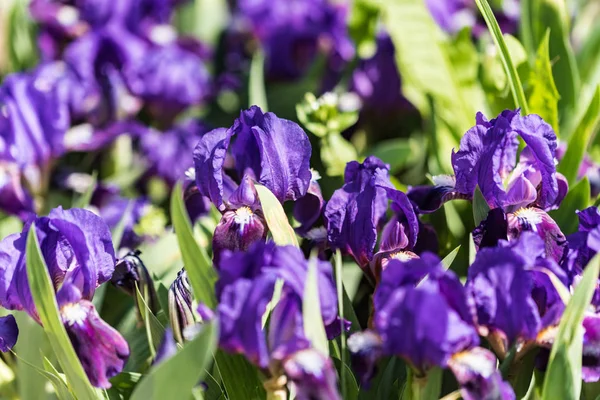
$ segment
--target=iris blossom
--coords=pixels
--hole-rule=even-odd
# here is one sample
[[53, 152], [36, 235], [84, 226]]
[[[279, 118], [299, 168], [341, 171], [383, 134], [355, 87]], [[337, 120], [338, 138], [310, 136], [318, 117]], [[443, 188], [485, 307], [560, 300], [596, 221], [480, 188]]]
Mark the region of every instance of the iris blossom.
[[[91, 301], [97, 287], [111, 278], [115, 267], [115, 256], [109, 229], [102, 219], [89, 211], [78, 209], [65, 210], [58, 208], [51, 211], [47, 217], [38, 217], [27, 223], [22, 233], [13, 234], [0, 241], [0, 257], [3, 261], [0, 294], [0, 305], [11, 310], [24, 310], [35, 320], [40, 323], [27, 278], [25, 255], [27, 236], [30, 229], [35, 228], [39, 239], [41, 251], [47, 266], [51, 281], [54, 285], [60, 316], [77, 354], [90, 381], [95, 387], [106, 388], [110, 387], [109, 379], [122, 371], [129, 355], [129, 348], [127, 343], [119, 333], [100, 318]], [[14, 343], [12, 336], [3, 338], [4, 343]]]
[[[515, 239], [524, 231], [534, 231], [544, 240], [547, 254], [559, 263], [564, 256], [566, 248], [566, 238], [559, 228], [546, 211], [557, 208], [568, 191], [568, 185], [563, 176], [556, 172], [556, 158], [557, 138], [552, 128], [537, 115], [520, 116], [518, 111], [506, 110], [489, 122], [481, 113], [477, 113], [477, 124], [466, 133], [461, 140], [459, 151], [452, 153], [453, 177], [438, 178], [436, 187], [412, 187], [408, 195], [422, 213], [434, 212], [446, 201], [456, 198], [472, 199], [475, 191], [478, 186], [492, 211], [473, 234], [476, 246], [493, 245], [500, 239]], [[526, 146], [521, 152], [517, 161], [519, 138], [523, 140]]]

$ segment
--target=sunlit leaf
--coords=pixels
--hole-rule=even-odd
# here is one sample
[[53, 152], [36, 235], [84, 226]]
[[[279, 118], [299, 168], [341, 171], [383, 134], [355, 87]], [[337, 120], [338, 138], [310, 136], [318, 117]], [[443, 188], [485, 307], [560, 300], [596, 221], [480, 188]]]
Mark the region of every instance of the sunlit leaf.
[[269, 189], [262, 185], [256, 184], [256, 188], [261, 204], [265, 219], [274, 242], [280, 246], [291, 245], [299, 247], [298, 240], [294, 231], [290, 224], [281, 204]]
[[251, 61], [249, 80], [249, 106], [255, 105], [259, 106], [264, 112], [268, 112], [267, 97], [265, 87], [264, 73], [265, 55], [263, 51], [259, 49], [255, 53]]
[[302, 308], [303, 312], [304, 332], [306, 337], [311, 343], [313, 348], [318, 350], [325, 355], [329, 355], [329, 349], [326, 332], [323, 323], [322, 317], [320, 312], [314, 312], [321, 309], [320, 305], [319, 292], [317, 262], [317, 256], [314, 252], [310, 258], [308, 264], [308, 268], [303, 297], [303, 303]]

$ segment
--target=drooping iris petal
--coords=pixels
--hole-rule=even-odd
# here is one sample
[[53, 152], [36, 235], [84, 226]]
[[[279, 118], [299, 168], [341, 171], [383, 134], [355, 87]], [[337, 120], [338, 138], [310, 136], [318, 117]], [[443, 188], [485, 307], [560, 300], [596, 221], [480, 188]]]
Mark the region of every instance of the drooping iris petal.
[[472, 324], [463, 287], [457, 277], [451, 272], [443, 269], [438, 258], [433, 255], [425, 253], [421, 259], [415, 259], [404, 262], [392, 259], [384, 271], [374, 297], [374, 326], [383, 341], [385, 352], [403, 357], [419, 370], [424, 371], [433, 366], [445, 366], [453, 354], [477, 345], [479, 340], [476, 330]]
[[455, 188], [456, 180], [454, 176], [441, 175], [441, 176], [433, 176], [434, 186], [418, 186], [409, 188], [407, 195], [416, 208], [416, 212], [423, 214], [428, 214], [437, 211], [442, 205], [448, 201], [456, 199], [463, 199], [470, 200], [472, 197], [472, 193], [461, 193]]
[[534, 339], [540, 328], [540, 315], [536, 304], [531, 296], [533, 285], [532, 277], [528, 270], [526, 260], [515, 251], [507, 247], [501, 247], [493, 248], [487, 247], [479, 250], [475, 260], [469, 269], [466, 288], [472, 297], [476, 313], [476, 321], [479, 327], [486, 329], [493, 333], [499, 333], [508, 343], [507, 348], [520, 338], [525, 339]]
[[32, 198], [28, 191], [23, 186], [21, 181], [22, 177], [17, 164], [12, 163], [0, 163], [0, 209], [5, 213], [19, 216], [22, 220], [27, 220], [29, 216], [34, 214], [34, 203]]
[[241, 112], [240, 118], [236, 120], [232, 129], [235, 133], [235, 140], [232, 146], [232, 153], [235, 160], [237, 170], [240, 176], [251, 170], [255, 175], [255, 179], [270, 189], [273, 193], [282, 203], [287, 200], [295, 200], [305, 195], [308, 189], [312, 176], [310, 169], [311, 146], [307, 135], [296, 123], [279, 118], [275, 114], [268, 112], [264, 114], [258, 106], [254, 106], [249, 109]]
[[296, 200], [294, 207], [294, 218], [302, 224], [295, 230], [301, 235], [307, 235], [310, 230], [315, 226], [315, 224], [323, 214], [325, 203], [320, 187], [314, 175], [319, 173], [312, 172], [313, 177], [311, 181], [306, 195]]
[[13, 315], [8, 315], [0, 318], [0, 351], [5, 352], [9, 351], [16, 344], [19, 332], [17, 324], [15, 319]]
[[484, 247], [494, 247], [498, 244], [499, 240], [508, 240], [508, 225], [507, 216], [501, 208], [490, 209], [486, 218], [475, 229], [472, 234], [474, 243], [477, 250]]
[[293, 385], [298, 400], [324, 399], [337, 400], [342, 400], [337, 388], [337, 378], [335, 368], [330, 358], [313, 349], [305, 349], [297, 352], [283, 362], [283, 367], [286, 375]]
[[533, 207], [520, 209], [516, 212], [507, 214], [508, 230], [507, 232], [509, 240], [517, 239], [526, 231], [535, 232], [544, 242], [547, 256], [553, 258], [557, 263], [561, 262], [567, 250], [567, 242], [566, 238], [554, 220], [543, 210]]
[[455, 354], [449, 362], [450, 368], [454, 374], [461, 388], [461, 395], [464, 400], [513, 400], [516, 398], [513, 390], [509, 383], [503, 381], [500, 372], [496, 368], [497, 360], [493, 353], [486, 349], [479, 347]]
[[353, 369], [357, 374], [362, 386], [368, 386], [371, 379], [375, 376], [376, 370], [376, 365], [378, 360], [383, 354], [383, 344], [378, 334], [371, 330], [367, 330], [362, 332], [357, 332], [348, 338], [347, 344], [351, 357], [351, 362]]
[[327, 221], [328, 240], [333, 248], [338, 248], [353, 256], [362, 267], [366, 266], [372, 258], [377, 239], [377, 225], [384, 215], [387, 208], [388, 199], [385, 186], [393, 187], [387, 177], [388, 166], [373, 156], [369, 156], [362, 165], [354, 161], [347, 164], [344, 178], [345, 182], [344, 186], [336, 191], [326, 206], [324, 215]]
[[111, 388], [109, 379], [118, 374], [122, 371], [129, 356], [129, 348], [127, 343], [120, 333], [100, 318], [94, 306], [90, 301], [82, 299], [81, 294], [75, 286], [66, 283], [57, 294], [57, 299], [61, 318], [76, 353], [92, 385], [101, 388]]

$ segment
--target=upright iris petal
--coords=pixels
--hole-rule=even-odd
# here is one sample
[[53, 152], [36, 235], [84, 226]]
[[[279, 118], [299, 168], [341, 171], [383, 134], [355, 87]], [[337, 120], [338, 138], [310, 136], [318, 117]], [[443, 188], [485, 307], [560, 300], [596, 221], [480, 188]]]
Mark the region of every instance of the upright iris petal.
[[194, 152], [197, 185], [202, 195], [210, 198], [222, 212], [225, 208], [225, 187], [230, 179], [225, 173], [224, 167], [229, 148], [239, 176], [248, 175], [271, 190], [280, 202], [298, 199], [306, 194], [312, 177], [309, 164], [311, 152], [310, 143], [306, 134], [298, 125], [290, 121], [276, 117], [274, 113], [263, 113], [259, 107], [255, 106], [241, 112], [240, 116], [229, 129], [216, 129], [203, 135]]

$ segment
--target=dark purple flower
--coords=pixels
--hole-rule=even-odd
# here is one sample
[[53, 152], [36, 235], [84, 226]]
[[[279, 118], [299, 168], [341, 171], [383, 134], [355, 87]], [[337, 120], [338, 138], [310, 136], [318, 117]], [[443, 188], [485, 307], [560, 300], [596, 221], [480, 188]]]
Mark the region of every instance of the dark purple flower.
[[111, 279], [111, 283], [129, 295], [134, 298], [137, 307], [140, 312], [145, 309], [138, 303], [137, 289], [142, 295], [147, 306], [153, 313], [157, 313], [159, 309], [157, 294], [149, 272], [140, 257], [141, 253], [139, 250], [128, 252], [126, 255], [118, 260], [115, 266], [115, 270]]
[[198, 120], [189, 120], [178, 124], [163, 133], [156, 130], [150, 129], [142, 135], [140, 137], [141, 148], [145, 157], [149, 160], [150, 168], [147, 175], [153, 176], [157, 176], [165, 180], [170, 186], [174, 186], [177, 181], [185, 178], [186, 172], [194, 166], [192, 155], [189, 153], [189, 149], [194, 148], [201, 136], [209, 130], [206, 124]]
[[593, 257], [600, 249], [600, 212], [597, 207], [589, 207], [581, 211], [578, 211], [579, 225], [578, 231], [572, 234], [567, 237], [568, 243], [568, 259], [566, 263], [569, 272], [572, 276], [581, 275], [585, 267]]
[[299, 234], [305, 236], [314, 228], [316, 223], [320, 220], [323, 215], [326, 202], [324, 200], [318, 180], [320, 176], [318, 172], [311, 170], [312, 178], [306, 195], [296, 200], [294, 207], [294, 218], [302, 224], [295, 230]]
[[167, 360], [176, 354], [178, 349], [177, 347], [177, 343], [174, 338], [174, 335], [170, 327], [167, 327], [164, 332], [164, 334], [159, 347], [158, 347], [155, 358], [153, 362], [153, 367]]
[[404, 193], [394, 189], [388, 177], [388, 166], [375, 157], [370, 155], [362, 164], [354, 161], [347, 164], [344, 178], [345, 184], [341, 189], [337, 189], [326, 206], [324, 214], [327, 222], [328, 241], [333, 248], [337, 248], [353, 256], [362, 268], [366, 268], [373, 259], [373, 255], [377, 240], [377, 228], [383, 220], [388, 207], [388, 201], [391, 200], [391, 207], [395, 214], [384, 230], [383, 234], [381, 251], [387, 252], [392, 251], [409, 250], [413, 248], [416, 242], [419, 224], [416, 215], [410, 202]]
[[91, 302], [82, 298], [79, 289], [74, 285], [67, 283], [57, 292], [57, 300], [62, 320], [75, 351], [92, 385], [101, 388], [110, 388], [111, 384], [108, 380], [122, 371], [129, 356], [129, 348], [127, 343], [120, 333], [102, 320]]
[[348, 36], [346, 25], [347, 4], [325, 0], [302, 1], [298, 0], [289, 1], [285, 0], [270, 1], [262, 0], [256, 1], [242, 0], [237, 3], [237, 18], [241, 24], [248, 24], [253, 34], [260, 42], [266, 54], [267, 62], [266, 68], [268, 76], [273, 79], [293, 80], [299, 78], [305, 74], [320, 53], [328, 57], [328, 68], [333, 73], [339, 73], [343, 67], [354, 56], [354, 48]]
[[19, 332], [17, 324], [15, 319], [13, 315], [8, 315], [0, 318], [0, 351], [5, 352], [9, 351], [16, 344]]
[[497, 360], [493, 353], [483, 348], [478, 347], [456, 354], [449, 360], [449, 366], [456, 378], [461, 388], [461, 395], [464, 400], [513, 400], [517, 397], [509, 383], [503, 381], [500, 373], [496, 368]]
[[[251, 361], [262, 368], [266, 368], [270, 363], [284, 360], [297, 351], [310, 346], [304, 334], [302, 312], [304, 285], [307, 277], [308, 263], [299, 249], [292, 246], [279, 247], [271, 243], [256, 242], [245, 252], [231, 252], [227, 251], [222, 254], [218, 269], [220, 278], [216, 286], [216, 293], [220, 301], [217, 309], [220, 325], [220, 344], [225, 350], [243, 354]], [[317, 259], [319, 292], [322, 318], [325, 325], [340, 321], [337, 318], [337, 301], [331, 264]], [[271, 300], [277, 280], [283, 280], [282, 296], [273, 313], [267, 338], [262, 327], [262, 321], [267, 305]]]
[[34, 202], [29, 192], [22, 186], [22, 177], [18, 165], [11, 163], [0, 162], [0, 209], [4, 212], [8, 214], [16, 215], [23, 220], [27, 220], [29, 216], [34, 213]]
[[413, 259], [405, 262], [391, 260], [382, 275], [374, 296], [374, 327], [382, 339], [385, 353], [401, 356], [419, 371], [423, 372], [434, 366], [446, 367], [453, 354], [474, 347], [480, 342], [470, 314], [464, 289], [456, 276], [442, 267], [438, 258], [430, 253], [424, 253], [420, 259]]
[[582, 356], [582, 377], [585, 382], [596, 382], [600, 380], [600, 316], [595, 314], [585, 316], [582, 324], [584, 329]]
[[305, 349], [297, 352], [283, 362], [284, 371], [294, 390], [298, 400], [326, 399], [331, 400], [342, 400], [337, 388], [337, 377], [335, 368], [331, 359], [324, 355], [313, 349]]
[[545, 252], [544, 243], [536, 234], [527, 232], [522, 234], [519, 240], [509, 242], [501, 241], [499, 247], [488, 247], [480, 249], [474, 262], [469, 269], [466, 287], [472, 301], [476, 322], [482, 335], [492, 337], [492, 341], [496, 344], [495, 350], [502, 355], [518, 340], [526, 341], [535, 340], [540, 330], [556, 322], [554, 317], [561, 314], [564, 306], [546, 271], [550, 271], [566, 285], [566, 274], [550, 259], [544, 259]]
[[398, 71], [395, 58], [395, 48], [391, 39], [386, 32], [380, 32], [377, 37], [377, 51], [371, 58], [367, 59], [361, 60], [353, 72], [350, 89], [359, 95], [365, 107], [371, 111], [379, 113], [387, 111], [392, 112], [405, 109], [410, 105], [401, 92], [401, 78]]
[[306, 194], [311, 180], [310, 163], [311, 148], [308, 136], [298, 125], [290, 121], [276, 117], [272, 112], [263, 113], [259, 107], [254, 106], [249, 109], [241, 112], [240, 116], [229, 129], [216, 129], [203, 135], [194, 152], [197, 184], [201, 194], [210, 198], [217, 207], [222, 211], [226, 208], [225, 187], [230, 179], [225, 173], [224, 166], [228, 150], [231, 150], [238, 176], [248, 175], [271, 190], [280, 202], [298, 199]]
[[40, 322], [28, 284], [25, 260], [25, 250], [28, 231], [35, 227], [41, 250], [51, 279], [57, 292], [57, 299], [61, 317], [78, 356], [92, 384], [104, 388], [110, 387], [109, 378], [121, 372], [129, 354], [127, 343], [118, 332], [101, 320], [91, 302], [97, 287], [110, 279], [114, 271], [115, 257], [109, 229], [102, 219], [91, 212], [80, 209], [65, 210], [57, 207], [46, 217], [38, 217], [27, 223], [22, 233], [10, 235], [0, 242], [0, 257], [4, 263], [2, 282], [0, 289], [0, 304], [7, 309], [24, 310], [36, 321]]
[[377, 370], [376, 365], [379, 358], [383, 356], [383, 344], [380, 336], [376, 332], [369, 330], [361, 332], [356, 332], [349, 337], [347, 343], [348, 350], [351, 355], [351, 361], [353, 369], [357, 375], [362, 386], [368, 386], [370, 381], [375, 375]]
[[268, 232], [266, 222], [262, 214], [262, 211], [256, 190], [252, 181], [249, 176], [244, 176], [242, 183], [232, 194], [229, 199], [229, 207], [223, 214], [213, 234], [213, 253], [217, 264], [221, 252], [226, 249], [233, 251], [243, 251], [248, 249], [250, 245], [258, 241], [265, 240]]
[[163, 45], [148, 47], [141, 57], [126, 65], [124, 71], [125, 79], [132, 94], [144, 100], [150, 109], [160, 120], [169, 122], [180, 112], [192, 105], [198, 105], [208, 98], [212, 91], [210, 78], [205, 61], [202, 56], [176, 42]]

